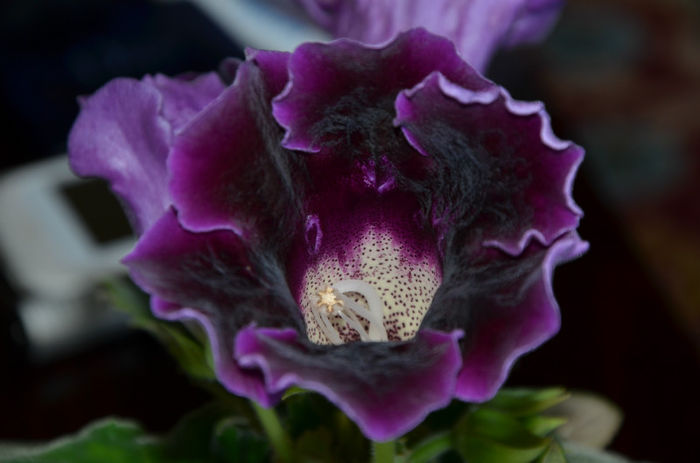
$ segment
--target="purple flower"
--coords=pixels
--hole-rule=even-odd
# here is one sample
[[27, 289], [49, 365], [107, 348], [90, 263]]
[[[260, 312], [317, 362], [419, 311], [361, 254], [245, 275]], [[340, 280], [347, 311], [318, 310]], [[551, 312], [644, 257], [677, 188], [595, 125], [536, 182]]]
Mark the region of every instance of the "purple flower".
[[313, 20], [336, 37], [346, 37], [372, 44], [382, 43], [395, 37], [398, 33], [414, 27], [423, 27], [432, 32], [446, 37], [454, 41], [463, 58], [477, 70], [483, 72], [494, 52], [501, 47], [510, 47], [523, 43], [540, 41], [547, 34], [558, 17], [564, 0], [295, 0], [302, 5]]
[[168, 320], [198, 319], [210, 336], [218, 380], [232, 392], [272, 406], [292, 384], [319, 392], [338, 405], [370, 438], [381, 440], [400, 436], [455, 397], [468, 401], [485, 401], [497, 392], [515, 358], [539, 345], [557, 331], [560, 319], [550, 282], [555, 265], [579, 255], [587, 248], [575, 232], [581, 213], [570, 196], [574, 174], [584, 152], [577, 146], [554, 137], [541, 103], [518, 102], [462, 61], [451, 42], [420, 29], [404, 33], [388, 45], [375, 48], [347, 40], [300, 46], [293, 54], [251, 50], [226, 89], [211, 74], [189, 82], [163, 78], [115, 79], [87, 100], [69, 138], [71, 161], [76, 173], [106, 177], [129, 210], [140, 240], [125, 261], [135, 281], [151, 295], [154, 314]]

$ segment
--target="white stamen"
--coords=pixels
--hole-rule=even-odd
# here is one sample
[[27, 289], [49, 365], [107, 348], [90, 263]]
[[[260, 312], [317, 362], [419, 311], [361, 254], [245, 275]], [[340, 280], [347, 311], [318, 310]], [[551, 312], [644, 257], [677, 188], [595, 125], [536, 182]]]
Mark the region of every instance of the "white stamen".
[[320, 310], [313, 310], [313, 315], [318, 325], [323, 333], [327, 336], [331, 343], [338, 345], [343, 343], [337, 331], [333, 327], [325, 312], [326, 311]]
[[[350, 328], [354, 329], [359, 334], [361, 341], [367, 342], [372, 341], [378, 342], [388, 341], [387, 333], [383, 323], [384, 304], [375, 288], [363, 281], [350, 279], [337, 282], [332, 287], [339, 299], [338, 303], [329, 307], [329, 310], [323, 310], [320, 305], [315, 306], [312, 312], [321, 330], [332, 343], [337, 345], [342, 343], [339, 333], [330, 320], [327, 313], [333, 313], [344, 320]], [[356, 293], [362, 295], [368, 303], [369, 311], [348, 297], [343, 293]], [[369, 323], [369, 329], [366, 331], [356, 316], [364, 317]]]

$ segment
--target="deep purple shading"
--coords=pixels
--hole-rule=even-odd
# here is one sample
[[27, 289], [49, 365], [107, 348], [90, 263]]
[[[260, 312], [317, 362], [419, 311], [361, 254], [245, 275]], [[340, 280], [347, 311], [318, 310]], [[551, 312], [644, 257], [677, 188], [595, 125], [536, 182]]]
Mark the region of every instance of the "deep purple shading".
[[[334, 403], [358, 424], [367, 437], [379, 441], [391, 439], [410, 430], [421, 422], [429, 412], [447, 405], [451, 399], [455, 376], [461, 364], [458, 342], [462, 332], [455, 331], [450, 334], [423, 329], [410, 343], [394, 343], [381, 356], [373, 359], [373, 343], [357, 343], [335, 347], [336, 352], [331, 355], [327, 349], [315, 349], [306, 342], [300, 342], [298, 334], [292, 330], [278, 330], [250, 327], [239, 332], [236, 341], [236, 357], [241, 365], [259, 368], [263, 371], [268, 391], [280, 392], [293, 385], [318, 392]], [[369, 360], [388, 366], [383, 381], [372, 381], [360, 366]], [[393, 358], [411, 354], [417, 364], [426, 367], [400, 370], [392, 367]], [[349, 356], [343, 359], [348, 368], [337, 365], [337, 360], [344, 349], [359, 357], [354, 360]]]
[[533, 242], [516, 260], [497, 249], [484, 248], [478, 252], [472, 252], [467, 271], [449, 269], [454, 263], [446, 263], [445, 279], [434, 300], [423, 326], [429, 328], [460, 326], [466, 331], [462, 348], [463, 366], [458, 377], [455, 396], [463, 400], [479, 402], [492, 398], [504, 382], [513, 363], [519, 356], [537, 347], [556, 333], [560, 325], [560, 314], [552, 289], [552, 276], [554, 268], [559, 264], [578, 257], [586, 251], [588, 245], [574, 231], [558, 239], [549, 248]]
[[338, 40], [328, 44], [311, 43], [301, 45], [292, 55], [289, 62], [289, 82], [283, 92], [274, 99], [273, 112], [276, 119], [286, 130], [283, 144], [286, 148], [311, 152], [320, 152], [326, 139], [317, 129], [325, 119], [333, 118], [335, 111], [342, 110], [348, 99], [360, 99], [358, 103], [365, 107], [373, 107], [393, 113], [393, 101], [398, 91], [415, 86], [432, 72], [438, 70], [460, 85], [481, 90], [494, 86], [483, 78], [461, 59], [450, 41], [419, 29], [407, 34], [402, 34], [393, 42], [383, 47], [371, 47], [349, 40]]
[[223, 90], [223, 84], [214, 73], [203, 75], [192, 80], [173, 79], [160, 75], [153, 77], [147, 76], [141, 81], [125, 78], [114, 79], [90, 97], [80, 99], [81, 111], [70, 133], [68, 145], [71, 167], [78, 175], [102, 177], [108, 180], [112, 189], [125, 203], [127, 213], [136, 233], [141, 234], [157, 220], [167, 208], [170, 202], [167, 185], [166, 161], [174, 132], [182, 126]]
[[[353, 157], [339, 145], [334, 153], [325, 152], [307, 155], [302, 158], [304, 175], [311, 180], [306, 186], [302, 203], [305, 216], [305, 224], [292, 244], [286, 258], [287, 281], [296, 300], [300, 300], [304, 273], [326, 258], [335, 258], [343, 266], [354, 261], [363, 250], [359, 245], [369, 228], [391, 235], [401, 248], [395, 249], [407, 265], [427, 259], [433, 261], [438, 270], [440, 265], [434, 231], [420, 219], [418, 212], [421, 207], [415, 195], [397, 186], [385, 187], [394, 179], [393, 165], [385, 166], [375, 162], [370, 155]], [[406, 143], [404, 149], [412, 157], [411, 164], [425, 176], [423, 160]], [[362, 275], [357, 274], [351, 278], [363, 279]]]
[[[434, 73], [414, 88], [403, 92], [397, 97], [395, 125], [401, 127], [412, 146], [426, 156], [444, 157], [452, 154], [444, 152], [456, 146], [464, 150], [464, 168], [469, 170], [468, 155], [471, 150], [488, 171], [483, 172], [483, 188], [474, 194], [483, 195], [482, 203], [508, 205], [496, 214], [484, 213], [477, 215], [474, 207], [466, 212], [476, 218], [469, 221], [469, 227], [476, 230], [485, 245], [498, 247], [513, 255], [519, 255], [533, 236], [545, 245], [551, 243], [555, 238], [577, 227], [581, 213], [571, 198], [572, 185], [576, 170], [583, 157], [583, 150], [574, 144], [560, 141], [553, 136], [547, 116], [541, 103], [526, 103], [514, 101], [503, 89], [490, 89], [483, 91], [464, 88], [449, 81], [439, 73]], [[450, 227], [462, 219], [452, 216]], [[445, 137], [451, 138], [450, 143], [445, 143]]]
[[393, 38], [400, 32], [417, 27], [423, 27], [436, 34], [446, 37], [455, 42], [463, 58], [479, 71], [483, 72], [495, 51], [502, 46], [513, 46], [520, 43], [537, 41], [543, 38], [551, 28], [558, 16], [564, 0], [296, 0], [305, 8], [311, 19], [332, 33], [335, 38], [347, 37], [371, 44], [381, 44]]
[[258, 311], [257, 319], [270, 323], [277, 317], [284, 316], [284, 302], [276, 301], [274, 295], [259, 295], [266, 290], [261, 289], [258, 275], [253, 274], [255, 264], [249, 259], [245, 244], [234, 232], [220, 231], [205, 233], [192, 233], [181, 227], [173, 210], [165, 213], [141, 238], [136, 247], [123, 261], [128, 267], [135, 282], [153, 296], [152, 304], [155, 315], [171, 320], [195, 319], [203, 325], [209, 336], [214, 357], [217, 377], [232, 392], [252, 398], [266, 405], [272, 404], [278, 397], [265, 390], [259, 371], [240, 368], [233, 357], [233, 334], [255, 318], [253, 311]]
[[[202, 324], [211, 342], [218, 379], [231, 391], [271, 406], [292, 383], [321, 392], [347, 413], [369, 437], [389, 440], [411, 429], [431, 411], [448, 403], [453, 396], [478, 402], [494, 395], [515, 358], [550, 337], [559, 326], [559, 314], [551, 289], [551, 274], [556, 264], [580, 255], [587, 247], [574, 232], [581, 214], [571, 198], [571, 187], [582, 149], [555, 137], [540, 103], [517, 102], [462, 61], [448, 40], [415, 29], [383, 48], [365, 46], [348, 40], [304, 45], [291, 54], [250, 50], [245, 63], [227, 62], [222, 71], [235, 81], [211, 101], [214, 80], [191, 83], [147, 78], [142, 82], [126, 79], [112, 82], [87, 101], [71, 136], [71, 160], [79, 173], [106, 177], [132, 210], [137, 231], [147, 230], [125, 262], [135, 281], [151, 295], [154, 314], [168, 320], [193, 319]], [[307, 337], [298, 297], [304, 273], [323, 257], [353, 258], [358, 239], [370, 226], [388, 231], [402, 248], [407, 266], [416, 258], [430, 257], [443, 278], [416, 338], [396, 343], [352, 342], [338, 346], [313, 344]]]
[[276, 52], [249, 51], [249, 60], [238, 67], [235, 81], [205, 110], [177, 135], [168, 164], [172, 176], [170, 191], [183, 225], [192, 231], [206, 231], [224, 228], [232, 230], [249, 241], [257, 242], [276, 232], [287, 234], [284, 228], [295, 227], [300, 217], [295, 212], [292, 198], [296, 184], [288, 164], [294, 161], [294, 155], [278, 146], [283, 133], [271, 117], [270, 99], [286, 84], [286, 65], [289, 54]]

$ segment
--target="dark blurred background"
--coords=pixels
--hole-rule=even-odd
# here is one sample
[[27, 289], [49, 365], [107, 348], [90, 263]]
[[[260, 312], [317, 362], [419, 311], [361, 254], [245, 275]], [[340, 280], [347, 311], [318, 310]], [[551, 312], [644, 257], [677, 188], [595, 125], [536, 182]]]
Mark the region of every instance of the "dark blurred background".
[[[700, 461], [697, 447], [700, 375], [700, 6], [693, 0], [569, 0], [559, 23], [545, 44], [499, 53], [487, 74], [519, 98], [544, 100], [552, 117], [555, 134], [585, 146], [588, 155], [574, 187], [575, 198], [586, 214], [579, 231], [592, 245], [586, 256], [557, 270], [554, 287], [562, 310], [563, 328], [555, 338], [514, 365], [510, 385], [559, 385], [602, 393], [621, 407], [626, 419], [611, 449], [635, 458], [664, 462]], [[188, 1], [39, 0], [30, 2], [4, 2], [0, 8], [0, 130], [3, 150], [0, 159], [0, 194], [8, 198], [7, 179], [65, 152], [67, 134], [78, 111], [76, 95], [92, 93], [111, 78], [161, 72], [168, 75], [216, 69], [222, 57], [242, 55], [241, 45], [215, 25], [209, 17]], [[207, 401], [207, 394], [193, 386], [159, 345], [146, 334], [126, 329], [122, 318], [101, 315], [99, 323], [92, 323], [90, 310], [80, 312], [83, 330], [48, 335], [63, 317], [59, 310], [100, 306], [100, 300], [89, 289], [77, 294], [51, 292], [38, 296], [13, 272], [16, 243], [11, 250], [0, 248], [0, 440], [47, 439], [75, 431], [96, 418], [111, 414], [138, 419], [153, 433], [168, 430], [182, 414]], [[106, 242], [122, 237], [124, 224], [116, 205], [107, 200], [82, 207], [65, 181], [57, 187], [86, 221], [109, 214], [108, 231]], [[22, 210], [9, 208], [0, 195], [0, 222], [8, 223], [34, 211], [30, 201]], [[38, 317], [46, 321], [42, 329], [33, 326]], [[86, 196], [101, 197], [98, 186]]]

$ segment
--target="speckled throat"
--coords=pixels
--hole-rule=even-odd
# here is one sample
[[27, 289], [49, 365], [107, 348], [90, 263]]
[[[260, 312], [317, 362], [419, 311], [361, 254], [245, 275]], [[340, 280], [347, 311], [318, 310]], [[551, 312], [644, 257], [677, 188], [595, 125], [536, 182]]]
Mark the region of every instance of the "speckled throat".
[[441, 281], [441, 275], [434, 259], [412, 250], [387, 230], [369, 226], [353, 247], [353, 256], [342, 260], [336, 255], [328, 255], [306, 270], [303, 280], [300, 300], [309, 339], [318, 344], [339, 344], [354, 341], [399, 341], [409, 339], [415, 335]]

